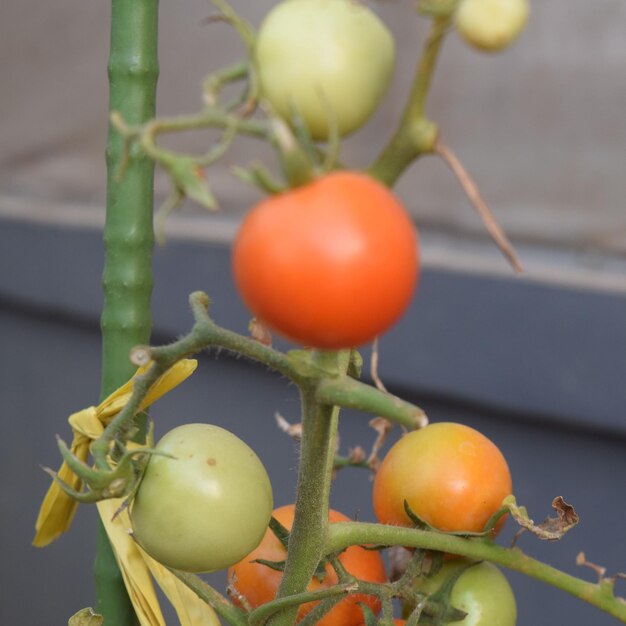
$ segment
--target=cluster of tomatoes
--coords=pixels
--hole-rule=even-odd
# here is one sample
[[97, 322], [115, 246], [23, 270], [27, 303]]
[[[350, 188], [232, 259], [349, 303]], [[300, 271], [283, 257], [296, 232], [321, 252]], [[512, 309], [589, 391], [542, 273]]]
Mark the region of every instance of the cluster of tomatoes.
[[[264, 200], [245, 217], [234, 245], [233, 262], [236, 284], [248, 308], [264, 325], [289, 340], [308, 347], [329, 350], [351, 348], [369, 342], [392, 326], [409, 305], [419, 277], [418, 239], [413, 223], [394, 194], [370, 176], [352, 171], [336, 171]], [[155, 558], [169, 567], [195, 572], [227, 569], [236, 600], [249, 607], [258, 607], [274, 599], [283, 573], [262, 562], [282, 563], [287, 555], [282, 541], [267, 527], [271, 515], [287, 529], [293, 524], [294, 508], [291, 504], [274, 510], [270, 479], [255, 453], [237, 437], [215, 425], [191, 424], [172, 430], [156, 446], [161, 454], [152, 456], [130, 511], [136, 540]], [[362, 4], [351, 0], [291, 0], [279, 3], [266, 18], [258, 34], [255, 59], [262, 93], [275, 111], [289, 120], [295, 106], [315, 140], [327, 140], [333, 121], [342, 136], [359, 128], [377, 107], [390, 82], [394, 60], [394, 40], [380, 20]], [[373, 508], [380, 523], [414, 527], [406, 508], [432, 527], [445, 532], [480, 532], [513, 489], [507, 463], [496, 446], [479, 432], [460, 424], [437, 423], [405, 435], [391, 448], [378, 469], [373, 486]], [[434, 593], [451, 577], [457, 577], [449, 600], [468, 615], [466, 623], [475, 626], [514, 626], [516, 618], [515, 600], [505, 578], [493, 565], [449, 558], [436, 576], [419, 578], [416, 584], [424, 594]], [[479, 48], [495, 49], [514, 40], [527, 18], [526, 0], [460, 0], [455, 23], [460, 34]], [[381, 552], [352, 545], [338, 557], [347, 571], [360, 580], [383, 583], [387, 578]], [[364, 619], [360, 603], [377, 613], [381, 607], [377, 597], [355, 594], [340, 601], [318, 623], [323, 626], [358, 626]], [[336, 585], [338, 577], [329, 564], [324, 579], [312, 578], [309, 590]], [[330, 510], [330, 524], [350, 519], [343, 514]], [[311, 603], [301, 606], [299, 621], [313, 608]]]
[[[236, 436], [218, 427], [205, 424], [188, 424], [172, 430], [156, 445], [160, 455], [152, 457], [133, 504], [131, 516], [136, 539], [149, 554], [168, 567], [195, 572], [227, 569], [236, 601], [254, 609], [274, 599], [283, 574], [265, 563], [284, 563], [287, 554], [283, 543], [267, 526], [271, 515], [289, 531], [294, 520], [294, 505], [273, 509], [272, 489], [266, 471], [254, 452]], [[480, 432], [457, 423], [436, 423], [403, 436], [386, 454], [376, 475], [373, 488], [373, 508], [380, 523], [411, 527], [415, 524], [406, 512], [407, 507], [429, 525], [441, 531], [480, 532], [512, 489], [508, 465], [498, 448]], [[504, 575], [489, 563], [469, 564], [463, 559], [449, 559], [435, 576], [417, 578], [416, 589], [427, 595], [434, 593], [452, 576], [457, 576], [450, 598], [451, 605], [469, 614], [466, 622], [475, 626], [515, 626], [516, 602]], [[380, 552], [353, 545], [338, 556], [345, 569], [358, 579], [379, 584], [388, 580]], [[375, 596], [352, 594], [335, 605], [318, 623], [322, 626], [357, 626], [363, 622], [362, 603], [377, 614], [381, 604]], [[339, 579], [329, 564], [324, 579], [312, 578], [308, 591], [334, 586]], [[343, 513], [330, 510], [329, 523], [350, 521]], [[301, 605], [299, 620], [312, 610], [314, 603]]]

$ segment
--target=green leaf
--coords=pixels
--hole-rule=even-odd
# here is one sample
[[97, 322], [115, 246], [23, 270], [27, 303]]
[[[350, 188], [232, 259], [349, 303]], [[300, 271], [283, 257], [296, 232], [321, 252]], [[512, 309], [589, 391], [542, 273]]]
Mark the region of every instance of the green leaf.
[[91, 607], [88, 607], [80, 610], [69, 619], [68, 626], [102, 626], [104, 622], [104, 618], [100, 615], [96, 614]]

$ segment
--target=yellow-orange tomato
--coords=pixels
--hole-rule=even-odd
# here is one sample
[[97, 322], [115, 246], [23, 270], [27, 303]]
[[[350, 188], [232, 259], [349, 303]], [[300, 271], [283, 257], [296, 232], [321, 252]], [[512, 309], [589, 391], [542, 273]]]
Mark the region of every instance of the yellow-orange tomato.
[[455, 423], [436, 423], [408, 434], [399, 440], [389, 451], [382, 462], [374, 482], [373, 499], [376, 516], [382, 523], [406, 526], [413, 525], [403, 508], [405, 499], [416, 514], [435, 528], [445, 531], [481, 531], [493, 513], [500, 508], [504, 498], [512, 493], [512, 482], [507, 462], [495, 444], [473, 428]]
[[[259, 559], [276, 562], [285, 561], [287, 551], [269, 528], [260, 545], [241, 561], [230, 568], [228, 572], [229, 581], [239, 595], [246, 599], [251, 607], [255, 608], [269, 602], [274, 598], [282, 578], [282, 573], [262, 564], [252, 561]], [[357, 578], [372, 582], [384, 582], [386, 578], [383, 561], [379, 552], [365, 549], [359, 546], [352, 546], [342, 552], [339, 558], [346, 570]], [[334, 607], [318, 622], [318, 626], [355, 626], [363, 621], [363, 615], [358, 603], [364, 603], [376, 613], [380, 610], [380, 604], [377, 598], [361, 594], [353, 594], [342, 600]], [[327, 564], [325, 577], [322, 582], [314, 577], [308, 587], [309, 591], [330, 587], [337, 584], [337, 577], [331, 566]], [[292, 504], [274, 510], [273, 515], [285, 528], [290, 529], [293, 523], [295, 509]], [[350, 521], [348, 517], [334, 510], [329, 510], [329, 522]], [[301, 606], [298, 616], [298, 622], [315, 607], [316, 603], [308, 603]]]
[[356, 346], [370, 341], [390, 327], [402, 314], [410, 302], [418, 276], [418, 241], [413, 223], [396, 197], [381, 183], [361, 173], [342, 171], [325, 175], [312, 182], [262, 201], [245, 217], [234, 244], [233, 264], [236, 283], [241, 296], [253, 314], [278, 334], [303, 345], [326, 349], [338, 349]]

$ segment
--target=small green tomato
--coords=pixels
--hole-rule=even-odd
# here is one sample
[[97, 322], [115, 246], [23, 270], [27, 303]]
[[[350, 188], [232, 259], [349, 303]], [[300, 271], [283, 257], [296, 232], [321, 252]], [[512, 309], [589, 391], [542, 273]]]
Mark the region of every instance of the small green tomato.
[[517, 609], [514, 594], [504, 574], [493, 563], [483, 562], [469, 566], [470, 562], [464, 559], [453, 559], [445, 562], [439, 572], [431, 578], [419, 578], [415, 584], [420, 591], [433, 595], [449, 578], [461, 569], [465, 568], [453, 586], [450, 597], [450, 605], [468, 614], [463, 620], [449, 623], [461, 626], [515, 626], [517, 618]]
[[155, 449], [172, 457], [156, 455], [151, 457], [132, 505], [131, 518], [134, 535], [140, 545], [155, 559], [166, 566], [190, 572], [205, 572], [223, 569], [239, 561], [260, 543], [269, 522], [273, 504], [271, 484], [263, 465], [251, 448], [235, 435], [215, 425], [201, 424], [188, 424], [173, 429], [160, 440]]
[[469, 44], [483, 51], [497, 51], [506, 48], [519, 36], [526, 24], [529, 14], [529, 7], [528, 0], [461, 0], [455, 15], [455, 23], [458, 32]]
[[262, 95], [282, 117], [290, 120], [294, 106], [305, 122], [314, 139], [323, 140], [328, 138], [332, 115], [336, 121], [340, 135], [350, 134], [364, 124], [375, 110], [387, 90], [392, 76], [395, 57], [395, 44], [392, 35], [375, 14], [362, 4], [353, 0], [286, 0], [276, 5], [267, 15], [260, 26], [256, 43], [255, 56]]

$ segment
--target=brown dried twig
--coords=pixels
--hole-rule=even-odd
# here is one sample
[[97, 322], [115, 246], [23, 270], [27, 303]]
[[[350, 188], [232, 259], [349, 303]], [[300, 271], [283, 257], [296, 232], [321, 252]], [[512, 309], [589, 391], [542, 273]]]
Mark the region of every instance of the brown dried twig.
[[524, 270], [521, 262], [507, 236], [496, 221], [493, 214], [482, 197], [477, 185], [454, 152], [439, 139], [435, 144], [434, 151], [450, 168], [454, 173], [471, 203], [478, 213], [491, 237], [517, 273], [522, 273]]

